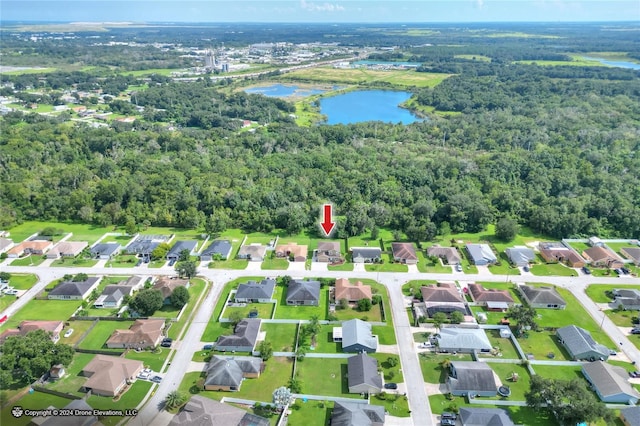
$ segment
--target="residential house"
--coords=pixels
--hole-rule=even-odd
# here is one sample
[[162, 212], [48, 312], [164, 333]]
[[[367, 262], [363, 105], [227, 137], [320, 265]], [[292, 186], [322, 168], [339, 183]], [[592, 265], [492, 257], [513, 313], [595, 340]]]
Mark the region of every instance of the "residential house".
[[359, 281], [354, 284], [350, 284], [349, 280], [345, 278], [336, 279], [334, 298], [336, 302], [345, 299], [350, 303], [355, 303], [362, 299], [372, 299], [372, 293], [371, 286], [365, 285], [360, 281]]
[[63, 321], [41, 321], [25, 320], [18, 325], [16, 329], [5, 329], [0, 335], [0, 344], [3, 344], [8, 337], [15, 336], [24, 336], [29, 332], [41, 329], [51, 334], [51, 340], [55, 343], [59, 340], [61, 332], [64, 326]]
[[139, 235], [124, 249], [127, 254], [134, 254], [143, 257], [149, 258], [154, 249], [162, 243], [168, 242], [169, 237], [160, 235]]
[[316, 281], [291, 280], [288, 286], [286, 300], [287, 305], [294, 305], [317, 306], [319, 305], [320, 293], [320, 282]]
[[256, 243], [257, 244], [244, 245], [240, 247], [237, 257], [240, 259], [246, 259], [250, 261], [256, 262], [260, 262], [264, 261], [267, 249], [267, 246]]
[[232, 243], [228, 240], [214, 240], [200, 255], [200, 261], [212, 261], [217, 254], [222, 260], [230, 259], [232, 250]]
[[586, 262], [576, 251], [560, 242], [541, 242], [538, 246], [539, 252], [542, 258], [548, 263], [563, 263], [575, 268], [581, 268], [585, 266]]
[[572, 360], [604, 360], [608, 359], [610, 352], [608, 348], [603, 345], [597, 343], [592, 337], [589, 331], [574, 325], [570, 325], [557, 329], [556, 335], [561, 344], [565, 347]]
[[87, 391], [91, 391], [93, 394], [113, 397], [119, 394], [129, 384], [134, 381], [137, 375], [143, 370], [144, 366], [141, 361], [128, 359], [120, 357], [97, 354], [82, 370], [82, 375], [88, 378], [83, 387]]
[[634, 289], [615, 289], [612, 291], [615, 298], [613, 303], [619, 308], [625, 310], [640, 310], [640, 290]]
[[[68, 413], [72, 415], [58, 416], [54, 416], [36, 417], [32, 418], [31, 423], [40, 426], [102, 426], [102, 424], [95, 415], [75, 414], [81, 412], [93, 412], [93, 408], [83, 399], [74, 399], [65, 406], [60, 411]], [[51, 406], [50, 409], [55, 409], [56, 407]]]
[[52, 241], [44, 240], [31, 240], [29, 241], [24, 241], [16, 245], [10, 249], [6, 252], [8, 258], [17, 258], [23, 255], [43, 255], [49, 250], [53, 247]]
[[57, 259], [61, 257], [65, 257], [72, 258], [80, 255], [85, 248], [89, 246], [87, 242], [81, 242], [65, 241], [59, 243], [50, 250], [45, 256], [49, 259]]
[[276, 256], [282, 258], [286, 258], [290, 259], [295, 262], [305, 262], [307, 257], [308, 246], [304, 245], [297, 245], [297, 243], [290, 243], [276, 246], [275, 251]]
[[383, 426], [385, 421], [385, 410], [383, 406], [373, 405], [363, 402], [348, 402], [344, 401], [335, 401], [331, 415], [330, 426]]
[[132, 276], [127, 279], [118, 283], [120, 285], [125, 285], [131, 287], [132, 287], [133, 291], [135, 291], [139, 290], [143, 288], [145, 284], [145, 279], [141, 276]]
[[597, 267], [603, 267], [615, 269], [616, 268], [620, 268], [624, 266], [624, 263], [620, 257], [614, 252], [603, 246], [597, 246], [584, 250], [582, 254], [585, 259], [590, 262], [591, 265]]
[[53, 289], [48, 293], [47, 298], [50, 300], [84, 300], [90, 295], [93, 290], [97, 288], [100, 281], [101, 281], [102, 277], [88, 277], [87, 280], [78, 282], [72, 281], [65, 281], [61, 282]]
[[190, 284], [189, 280], [174, 278], [163, 277], [158, 279], [155, 283], [152, 288], [160, 291], [162, 294], [164, 301], [163, 300], [164, 305], [170, 304], [170, 297], [174, 290], [178, 287], [182, 286], [189, 289]]
[[169, 426], [200, 426], [209, 425], [232, 426], [270, 426], [269, 420], [259, 416], [250, 413], [242, 409], [205, 397], [194, 395], [178, 413], [173, 416]]
[[600, 361], [583, 364], [582, 369], [583, 374], [601, 400], [606, 403], [613, 403], [635, 405], [640, 399], [640, 394], [630, 384], [628, 380], [629, 378], [627, 371], [622, 367], [616, 366]]
[[96, 308], [118, 308], [121, 306], [125, 296], [131, 296], [134, 290], [132, 286], [124, 285], [117, 285], [107, 285], [103, 290], [99, 297], [95, 301], [93, 305]]
[[378, 371], [378, 361], [374, 358], [364, 353], [359, 354], [348, 358], [347, 363], [348, 385], [349, 393], [377, 394], [382, 391], [383, 386], [381, 374]]
[[371, 353], [376, 352], [378, 345], [378, 338], [372, 334], [372, 327], [370, 323], [357, 319], [342, 322], [342, 330], [341, 334], [342, 338], [342, 352], [364, 352]]
[[447, 327], [440, 329], [438, 333], [434, 336], [440, 351], [445, 352], [460, 352], [464, 353], [479, 352], [488, 352], [493, 348], [484, 330], [477, 328], [467, 328]]
[[259, 334], [261, 319], [242, 319], [236, 326], [233, 335], [220, 335], [215, 345], [215, 350], [220, 351], [243, 352], [252, 352], [255, 346]]
[[488, 244], [467, 244], [466, 247], [468, 253], [473, 264], [483, 266], [495, 264], [497, 260], [496, 256]]
[[217, 356], [212, 357], [207, 366], [204, 387], [205, 390], [227, 391], [239, 391], [242, 383], [245, 378], [256, 378], [260, 376], [262, 366], [262, 362], [261, 358], [244, 356], [233, 357]]
[[458, 251], [455, 247], [442, 247], [438, 245], [433, 245], [427, 249], [427, 256], [436, 256], [445, 261], [449, 265], [457, 265], [461, 263], [461, 257]]
[[189, 251], [189, 256], [193, 256], [195, 254], [198, 242], [193, 240], [182, 240], [176, 242], [171, 248], [168, 253], [166, 257], [168, 261], [177, 261], [180, 257], [181, 253], [185, 250]]
[[462, 424], [462, 426], [516, 426], [510, 418], [507, 411], [499, 408], [486, 408], [465, 407], [460, 408], [458, 417]]
[[116, 348], [129, 349], [140, 349], [155, 348], [162, 340], [165, 323], [164, 319], [138, 319], [127, 329], [116, 329], [106, 343], [107, 348], [112, 349]]
[[[638, 247], [625, 247], [620, 249], [620, 252], [626, 257], [633, 262], [636, 266], [640, 266], [640, 248]], [[0, 252], [2, 252], [1, 248]]]
[[360, 247], [352, 247], [351, 250], [353, 263], [377, 263], [381, 261], [382, 252], [380, 248]]
[[490, 289], [485, 289], [482, 285], [474, 283], [469, 283], [467, 286], [469, 290], [469, 293], [475, 303], [481, 306], [487, 306], [488, 310], [493, 311], [503, 311], [507, 309], [515, 303], [513, 298], [508, 290]]
[[554, 287], [535, 287], [519, 283], [517, 287], [522, 297], [528, 305], [534, 308], [565, 309], [566, 305], [566, 302], [560, 295]]
[[465, 302], [458, 290], [454, 282], [441, 282], [436, 285], [422, 286], [421, 291], [425, 308], [429, 317], [431, 317], [437, 312], [443, 312], [449, 314], [455, 311], [461, 312], [463, 314], [467, 315], [467, 310]]
[[412, 243], [407, 243], [394, 242], [392, 245], [392, 251], [395, 262], [400, 262], [404, 264], [418, 264], [418, 258], [414, 247]]
[[318, 243], [318, 246], [315, 252], [315, 257], [317, 262], [330, 263], [335, 263], [340, 262], [344, 260], [341, 255], [341, 247], [340, 242], [330, 241], [322, 241]]
[[254, 281], [250, 281], [239, 285], [234, 298], [235, 302], [244, 303], [271, 303], [276, 283], [275, 279], [271, 278], [267, 278], [258, 283]]
[[631, 407], [620, 410], [620, 416], [622, 423], [626, 426], [635, 426], [640, 425], [640, 406], [634, 406], [636, 407]]
[[535, 254], [533, 250], [527, 247], [518, 246], [510, 248], [506, 248], [505, 252], [511, 264], [520, 267], [526, 266], [535, 260]]
[[1, 237], [0, 240], [0, 253], [3, 253], [11, 249], [14, 245], [14, 244], [13, 240], [7, 238]]
[[447, 380], [451, 394], [457, 396], [466, 396], [470, 395], [482, 397], [489, 397], [496, 396], [498, 387], [496, 383], [493, 370], [485, 362], [463, 361], [452, 361], [450, 365], [450, 375]]
[[100, 243], [95, 245], [91, 249], [91, 254], [92, 258], [96, 258], [102, 260], [107, 260], [118, 255], [122, 251], [122, 246], [117, 243]]

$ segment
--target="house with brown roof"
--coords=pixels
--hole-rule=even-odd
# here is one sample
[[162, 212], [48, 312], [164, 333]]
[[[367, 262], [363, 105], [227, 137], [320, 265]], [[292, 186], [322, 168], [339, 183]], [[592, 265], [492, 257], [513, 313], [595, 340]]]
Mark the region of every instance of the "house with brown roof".
[[431, 317], [438, 312], [443, 312], [449, 314], [454, 311], [458, 311], [466, 315], [467, 311], [465, 302], [456, 286], [454, 282], [441, 282], [436, 285], [422, 286], [421, 290], [424, 306], [429, 317]]
[[509, 291], [508, 290], [490, 289], [485, 289], [481, 284], [469, 283], [468, 285], [469, 293], [476, 304], [483, 306], [487, 306], [489, 310], [504, 311], [514, 304], [514, 300]]
[[53, 247], [52, 241], [44, 240], [34, 240], [30, 241], [24, 241], [7, 251], [7, 258], [17, 258], [23, 255], [42, 255], [44, 254]]
[[636, 266], [640, 266], [640, 247], [625, 247], [620, 249], [620, 252], [626, 257], [633, 262]]
[[296, 243], [290, 243], [276, 246], [275, 251], [276, 256], [282, 258], [286, 258], [290, 259], [295, 262], [305, 262], [307, 257], [308, 246], [304, 245], [299, 245]]
[[586, 261], [575, 251], [571, 248], [566, 246], [560, 242], [541, 242], [538, 246], [541, 257], [548, 263], [563, 263], [571, 267], [577, 268], [581, 268], [586, 265]]
[[372, 295], [371, 286], [365, 285], [360, 281], [358, 281], [354, 284], [350, 284], [349, 280], [345, 278], [336, 279], [335, 286], [335, 300], [336, 302], [345, 298], [349, 303], [354, 303], [365, 298], [372, 299]]
[[106, 346], [111, 349], [115, 348], [132, 349], [143, 349], [156, 347], [160, 342], [162, 338], [165, 323], [163, 319], [145, 319], [147, 320], [138, 319], [133, 323], [129, 329], [116, 329], [106, 343]]
[[442, 247], [438, 245], [433, 245], [427, 249], [427, 255], [439, 257], [440, 259], [445, 260], [448, 265], [456, 265], [461, 263], [461, 257], [458, 251], [455, 247]]
[[133, 382], [138, 374], [143, 370], [144, 366], [142, 361], [127, 359], [122, 357], [118, 357], [98, 354], [82, 369], [82, 375], [88, 378], [83, 387], [87, 392], [90, 391], [94, 394], [113, 397], [117, 395], [125, 389], [127, 385]]
[[415, 248], [412, 243], [407, 243], [394, 242], [392, 245], [392, 251], [395, 262], [400, 262], [404, 264], [418, 264], [418, 259]]
[[267, 249], [267, 246], [262, 245], [258, 243], [253, 244], [245, 245], [240, 247], [239, 252], [238, 250], [237, 258], [242, 259], [246, 259], [253, 262], [260, 262], [264, 261]]
[[153, 286], [153, 289], [161, 291], [164, 301], [165, 306], [166, 305], [170, 304], [170, 297], [174, 290], [178, 287], [182, 286], [189, 289], [189, 280], [174, 278], [163, 277], [159, 278]]
[[5, 329], [0, 336], [0, 344], [4, 343], [7, 338], [13, 336], [24, 336], [29, 332], [41, 329], [51, 334], [51, 339], [54, 343], [58, 341], [60, 337], [60, 333], [65, 325], [62, 321], [35, 321], [25, 320], [20, 323], [16, 329]]
[[72, 258], [78, 256], [88, 246], [87, 242], [64, 241], [59, 243], [50, 250], [45, 256], [49, 259], [57, 259], [61, 257], [67, 257]]
[[584, 250], [582, 254], [585, 259], [590, 262], [591, 265], [597, 267], [605, 267], [614, 269], [623, 267], [624, 264], [621, 258], [611, 250], [603, 246], [595, 246]]
[[173, 418], [168, 426], [193, 426], [198, 425], [243, 426], [270, 426], [269, 420], [259, 416], [250, 413], [237, 407], [204, 397], [194, 395], [189, 401]]
[[330, 241], [320, 241], [316, 250], [315, 251], [315, 257], [317, 262], [330, 263], [334, 263], [343, 261], [343, 258], [341, 254], [341, 249], [340, 242]]

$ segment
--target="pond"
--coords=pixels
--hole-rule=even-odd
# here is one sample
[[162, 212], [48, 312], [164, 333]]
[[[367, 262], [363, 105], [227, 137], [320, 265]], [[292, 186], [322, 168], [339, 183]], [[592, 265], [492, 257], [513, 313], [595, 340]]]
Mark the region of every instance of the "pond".
[[371, 90], [359, 90], [320, 99], [320, 107], [321, 113], [327, 116], [327, 124], [346, 124], [369, 121], [378, 121], [408, 124], [421, 120], [406, 109], [399, 107], [401, 103], [406, 101], [411, 97], [411, 93], [403, 91]]
[[583, 59], [588, 60], [597, 61], [605, 65], [616, 67], [640, 70], [640, 64], [626, 61], [616, 61], [608, 60], [601, 58], [584, 56]]
[[281, 98], [292, 97], [304, 97], [323, 93], [327, 91], [326, 89], [322, 89], [302, 88], [296, 85], [271, 84], [273, 85], [256, 87], [245, 89], [245, 93], [256, 94], [261, 94], [270, 97], [277, 97]]

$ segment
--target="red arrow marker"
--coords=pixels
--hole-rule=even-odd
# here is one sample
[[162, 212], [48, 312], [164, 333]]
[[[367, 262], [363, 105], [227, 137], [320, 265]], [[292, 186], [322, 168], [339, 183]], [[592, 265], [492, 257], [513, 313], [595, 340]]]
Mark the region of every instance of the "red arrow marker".
[[335, 222], [332, 221], [332, 204], [323, 204], [323, 219], [321, 223], [322, 230], [324, 231], [326, 238], [330, 235], [333, 230], [335, 226]]

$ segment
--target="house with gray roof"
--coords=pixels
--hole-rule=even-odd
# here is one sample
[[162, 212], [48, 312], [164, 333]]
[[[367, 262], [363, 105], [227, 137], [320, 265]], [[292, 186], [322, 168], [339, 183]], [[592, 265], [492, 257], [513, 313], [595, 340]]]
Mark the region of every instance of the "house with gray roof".
[[427, 249], [427, 256], [435, 256], [441, 259], [445, 260], [448, 265], [456, 265], [461, 263], [461, 257], [458, 251], [455, 247], [442, 247], [438, 245], [433, 245]]
[[515, 246], [517, 247], [508, 248], [504, 251], [512, 264], [519, 267], [527, 266], [527, 265], [535, 260], [535, 254], [533, 250], [527, 247], [521, 246]]
[[159, 245], [168, 241], [170, 237], [159, 235], [138, 235], [125, 249], [125, 253], [139, 255], [143, 257], [149, 257], [155, 248]]
[[219, 255], [222, 260], [230, 259], [232, 250], [232, 243], [228, 240], [214, 240], [200, 255], [200, 261], [212, 261], [215, 255]]
[[89, 296], [93, 290], [97, 288], [102, 277], [88, 277], [87, 280], [78, 282], [70, 281], [65, 281], [61, 282], [53, 289], [48, 293], [47, 298], [50, 300], [83, 300]]
[[267, 246], [257, 243], [255, 244], [245, 245], [241, 246], [238, 252], [237, 257], [240, 259], [246, 259], [253, 262], [260, 262], [264, 261], [267, 249]]
[[371, 405], [364, 402], [358, 402], [354, 401], [355, 402], [336, 401], [331, 414], [330, 426], [383, 426], [385, 419], [385, 410], [383, 406]]
[[505, 410], [496, 408], [485, 408], [465, 407], [459, 409], [459, 419], [463, 426], [515, 426], [515, 425]]
[[180, 257], [182, 251], [186, 250], [189, 252], [189, 256], [193, 256], [195, 254], [198, 242], [194, 240], [180, 240], [175, 243], [168, 252], [166, 257], [168, 261], [177, 261]]
[[640, 394], [631, 386], [628, 380], [628, 373], [624, 368], [616, 366], [600, 361], [585, 363], [582, 367], [582, 372], [586, 379], [592, 386], [599, 398], [606, 403], [615, 403], [635, 405], [640, 398]]
[[372, 334], [372, 327], [370, 323], [357, 319], [342, 322], [342, 348], [343, 352], [364, 352], [371, 353], [376, 352], [378, 345], [378, 338]]
[[633, 426], [640, 425], [640, 406], [634, 406], [636, 407], [631, 407], [620, 410], [620, 417], [622, 421], [625, 426]]
[[14, 244], [13, 240], [6, 238], [0, 238], [0, 253], [2, 253], [9, 250], [13, 248]]
[[450, 374], [447, 381], [451, 393], [456, 396], [464, 396], [471, 395], [483, 397], [497, 396], [497, 386], [493, 370], [484, 362], [462, 361], [452, 361], [450, 367]]
[[348, 385], [349, 393], [354, 393], [377, 394], [382, 390], [383, 384], [381, 375], [378, 371], [378, 362], [375, 358], [371, 357], [364, 353], [359, 354], [348, 358], [347, 363]]
[[465, 301], [454, 282], [440, 282], [436, 285], [422, 286], [420, 290], [423, 299], [424, 307], [429, 317], [431, 317], [438, 312], [442, 312], [448, 315], [455, 311], [457, 311], [465, 315], [467, 314], [467, 309]]
[[615, 289], [612, 291], [615, 299], [613, 303], [619, 308], [625, 310], [640, 310], [640, 291], [636, 289]]
[[123, 301], [125, 296], [131, 296], [135, 287], [127, 285], [107, 285], [103, 290], [99, 297], [95, 301], [93, 306], [96, 308], [116, 308], [120, 307]]
[[260, 283], [252, 280], [239, 285], [234, 298], [235, 302], [244, 303], [271, 303], [276, 283], [275, 279], [271, 278], [263, 279]]
[[107, 260], [113, 257], [118, 255], [122, 250], [122, 246], [118, 243], [98, 243], [92, 247], [90, 251], [92, 257], [102, 260]]
[[205, 397], [194, 395], [187, 403], [172, 419], [168, 426], [202, 426], [209, 425], [232, 426], [270, 426], [269, 420], [259, 416], [250, 413], [242, 409]]
[[259, 319], [246, 318], [239, 322], [236, 326], [233, 335], [224, 335], [220, 336], [215, 344], [215, 351], [250, 352], [254, 349], [259, 332], [261, 320]]
[[[77, 399], [70, 402], [62, 408], [63, 411], [67, 411], [73, 415], [59, 416], [33, 417], [31, 424], [36, 424], [40, 426], [85, 426], [102, 425], [97, 417], [92, 415], [75, 415], [76, 410], [89, 412], [93, 412], [93, 408], [83, 399]], [[48, 407], [53, 409], [54, 407]]]
[[287, 305], [296, 305], [317, 306], [319, 305], [320, 291], [320, 281], [291, 280], [288, 286], [286, 300]]
[[589, 331], [574, 325], [559, 328], [556, 332], [556, 335], [561, 344], [564, 346], [573, 360], [606, 360], [609, 356], [610, 352], [608, 348], [603, 345], [597, 343], [592, 337]]
[[517, 285], [520, 294], [528, 305], [534, 308], [565, 309], [566, 307], [566, 302], [560, 295], [554, 287], [546, 287], [548, 286], [537, 287], [526, 285], [521, 283]]
[[478, 352], [488, 352], [493, 348], [484, 330], [477, 328], [467, 328], [447, 327], [441, 329], [434, 337], [437, 342], [439, 350], [443, 352], [461, 352], [465, 353]]
[[628, 259], [632, 261], [636, 266], [640, 266], [640, 247], [625, 247], [620, 249], [621, 254], [622, 254]]
[[470, 257], [473, 264], [483, 266], [495, 264], [498, 261], [496, 256], [488, 244], [467, 244], [466, 249]]
[[381, 261], [382, 252], [380, 248], [370, 247], [352, 247], [351, 250], [353, 263], [377, 263]]
[[262, 360], [256, 357], [240, 356], [236, 357], [216, 356], [212, 357], [207, 366], [206, 371], [206, 377], [204, 385], [205, 390], [239, 391], [242, 381], [246, 378], [256, 378], [260, 376], [262, 365]]

